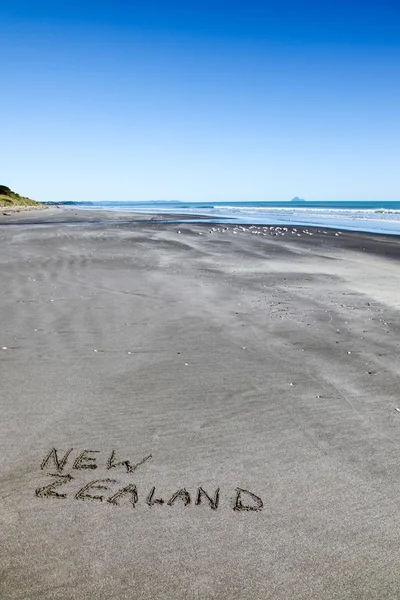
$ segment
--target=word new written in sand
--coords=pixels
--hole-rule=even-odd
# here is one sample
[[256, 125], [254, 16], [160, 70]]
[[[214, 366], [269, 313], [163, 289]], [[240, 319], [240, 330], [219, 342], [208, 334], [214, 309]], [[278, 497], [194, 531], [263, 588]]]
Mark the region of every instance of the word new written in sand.
[[[121, 481], [110, 477], [96, 477], [85, 483], [79, 482], [79, 476], [85, 473], [92, 473], [96, 470], [102, 468], [109, 472], [117, 472], [122, 469], [124, 474], [132, 474], [142, 465], [152, 458], [151, 454], [136, 463], [132, 463], [128, 460], [117, 460], [116, 453], [113, 449], [105, 461], [98, 462], [100, 451], [96, 450], [84, 450], [72, 455], [73, 447], [62, 454], [55, 447], [44, 457], [40, 469], [48, 471], [46, 475], [52, 478], [51, 482], [36, 489], [35, 493], [38, 498], [57, 499], [72, 499], [97, 503], [105, 502], [116, 507], [126, 503], [134, 508], [141, 500], [150, 507], [165, 505], [171, 507], [176, 503], [186, 507], [193, 503], [197, 506], [203, 503], [213, 510], [217, 510], [220, 502], [220, 488], [211, 491], [199, 486], [192, 495], [185, 487], [181, 488], [162, 498], [155, 485], [141, 493], [134, 482], [123, 485]], [[237, 487], [234, 495], [231, 499], [233, 511], [260, 511], [263, 507], [263, 502], [260, 497], [246, 489]]]

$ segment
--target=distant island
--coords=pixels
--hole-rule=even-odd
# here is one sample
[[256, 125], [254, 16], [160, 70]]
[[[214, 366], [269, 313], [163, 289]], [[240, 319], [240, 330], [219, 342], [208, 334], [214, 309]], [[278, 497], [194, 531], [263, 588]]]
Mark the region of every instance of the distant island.
[[290, 201], [293, 202], [306, 202], [306, 200], [298, 197], [297, 196], [295, 197]]
[[0, 207], [4, 208], [5, 207], [14, 209], [18, 207], [36, 206], [39, 207], [43, 206], [42, 204], [29, 198], [20, 195], [14, 192], [8, 187], [4, 185], [0, 185]]

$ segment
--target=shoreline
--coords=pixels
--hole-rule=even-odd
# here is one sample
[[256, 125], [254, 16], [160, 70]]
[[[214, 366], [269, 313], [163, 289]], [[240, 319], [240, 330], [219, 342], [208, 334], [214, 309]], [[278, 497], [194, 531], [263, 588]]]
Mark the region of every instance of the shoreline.
[[[146, 227], [184, 232], [185, 228], [195, 231], [196, 235], [215, 236], [233, 236], [251, 235], [260, 240], [277, 238], [284, 243], [297, 243], [302, 245], [334, 247], [351, 249], [363, 252], [372, 252], [396, 259], [400, 258], [400, 235], [345, 230], [328, 227], [321, 227], [313, 226], [309, 227], [294, 225], [290, 226], [249, 224], [244, 225], [228, 222], [216, 223], [205, 218], [192, 219], [192, 216], [184, 215], [159, 214], [159, 215], [139, 213], [75, 209], [53, 206], [47, 208], [46, 212], [34, 215], [28, 210], [18, 213], [5, 216], [0, 214], [0, 229], [5, 226], [73, 226], [102, 228], [115, 227], [131, 228]], [[33, 209], [36, 214], [38, 209]]]
[[[328, 222], [323, 225], [312, 224], [308, 225], [292, 223], [263, 223], [247, 221], [243, 222], [229, 218], [214, 218], [200, 214], [164, 213], [151, 213], [124, 211], [109, 211], [105, 209], [88, 209], [59, 205], [42, 205], [37, 207], [15, 207], [15, 210], [0, 211], [0, 226], [4, 224], [30, 224], [34, 225], [55, 223], [64, 224], [99, 224], [108, 225], [114, 223], [166, 222], [175, 223], [204, 223], [212, 227], [226, 227], [235, 229], [254, 227], [262, 229], [272, 227], [279, 229], [291, 229], [307, 230], [313, 233], [319, 233], [325, 230], [333, 232], [374, 236], [376, 238], [400, 238], [400, 232], [394, 231], [372, 231], [367, 228], [365, 230], [346, 227], [334, 226]], [[32, 209], [36, 213], [42, 209], [47, 210], [42, 219], [34, 218], [31, 213]]]

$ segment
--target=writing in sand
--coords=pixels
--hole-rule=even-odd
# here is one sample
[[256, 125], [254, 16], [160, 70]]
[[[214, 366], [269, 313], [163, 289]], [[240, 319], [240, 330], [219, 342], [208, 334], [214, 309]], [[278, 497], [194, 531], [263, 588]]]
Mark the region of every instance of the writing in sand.
[[[37, 488], [34, 492], [38, 498], [57, 499], [71, 499], [96, 502], [105, 502], [114, 506], [119, 506], [126, 502], [134, 508], [142, 496], [134, 482], [123, 485], [119, 480], [109, 477], [93, 478], [82, 485], [78, 480], [82, 472], [91, 473], [99, 468], [103, 468], [107, 471], [122, 469], [124, 473], [132, 474], [142, 465], [152, 458], [151, 453], [135, 464], [127, 460], [119, 460], [114, 449], [109, 453], [105, 461], [99, 461], [100, 450], [84, 450], [73, 454], [73, 447], [62, 453], [53, 447], [46, 455], [41, 464], [41, 469], [47, 471], [46, 475], [51, 477], [52, 481]], [[193, 495], [183, 487], [162, 498], [156, 489], [155, 485], [143, 493], [143, 501], [150, 507], [165, 505], [170, 507], [178, 503], [185, 507], [191, 504], [198, 505], [203, 503], [213, 510], [217, 510], [220, 502], [220, 487], [212, 491], [198, 487]], [[263, 502], [259, 496], [247, 489], [236, 487], [235, 492], [231, 500], [231, 505], [234, 511], [260, 511], [263, 507]]]

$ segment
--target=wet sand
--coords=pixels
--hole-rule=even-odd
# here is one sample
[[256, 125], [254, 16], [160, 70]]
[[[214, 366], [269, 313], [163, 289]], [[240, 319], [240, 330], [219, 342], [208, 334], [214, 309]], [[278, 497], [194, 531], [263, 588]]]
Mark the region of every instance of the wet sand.
[[95, 224], [105, 216], [90, 211], [92, 223], [68, 226], [64, 222], [85, 220], [85, 214], [53, 208], [41, 213], [0, 218], [1, 268], [0, 305], [0, 491], [0, 597], [9, 600], [100, 600], [213, 599], [224, 600], [397, 599], [400, 581], [400, 474], [399, 470], [400, 432], [399, 359], [400, 337], [400, 243], [398, 238], [307, 229], [310, 233], [256, 229], [158, 222], [124, 223], [126, 215], [109, 216], [115, 223]]

